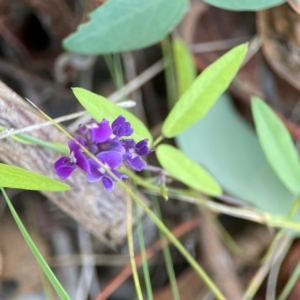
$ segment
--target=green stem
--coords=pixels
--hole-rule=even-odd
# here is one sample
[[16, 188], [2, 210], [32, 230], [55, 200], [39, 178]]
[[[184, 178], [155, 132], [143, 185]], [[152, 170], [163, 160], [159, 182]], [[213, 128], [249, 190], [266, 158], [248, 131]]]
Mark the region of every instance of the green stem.
[[121, 60], [120, 54], [119, 53], [115, 53], [114, 55], [113, 53], [114, 68], [115, 80], [118, 92], [123, 94], [120, 96], [122, 97], [122, 101], [125, 101], [126, 99], [126, 95], [125, 97], [124, 91], [122, 91], [123, 86], [124, 88], [123, 72]]
[[227, 300], [224, 296], [213, 282], [208, 276], [202, 268], [190, 254], [178, 240], [171, 232], [162, 222], [149, 208], [145, 203], [134, 194], [132, 192], [124, 183], [119, 181], [120, 184], [132, 197], [143, 209], [156, 224], [158, 227], [170, 240], [179, 251], [186, 259], [199, 276], [200, 276], [212, 292], [213, 292], [217, 299], [222, 300]]
[[[168, 188], [168, 196], [175, 199], [195, 204], [200, 204], [206, 207], [212, 211], [218, 213], [220, 213], [248, 220], [271, 227], [289, 228], [295, 230], [300, 230], [300, 224], [294, 221], [290, 217], [274, 216], [266, 213], [262, 213], [254, 209], [246, 208], [238, 208], [226, 205], [221, 204], [214, 201], [210, 201], [203, 196], [190, 190], [177, 189], [173, 188]], [[161, 191], [159, 187], [144, 179], [140, 177], [133, 172], [127, 169], [122, 169], [122, 172], [126, 173], [131, 179], [135, 181], [137, 185], [141, 186], [152, 192], [152, 193], [160, 195]]]
[[300, 275], [300, 263], [299, 261], [295, 269], [292, 274], [292, 275], [289, 279], [279, 297], [278, 296], [278, 300], [285, 300], [288, 296], [290, 293], [292, 289], [296, 283]]
[[[23, 133], [18, 133], [20, 134], [11, 135], [9, 136], [10, 138], [15, 140], [18, 142], [26, 144], [42, 146], [43, 147], [60, 153], [68, 155], [69, 154], [69, 150], [68, 147], [62, 144], [54, 143], [46, 141], [40, 139]], [[0, 126], [0, 131], [4, 130], [4, 127]]]
[[151, 283], [149, 270], [147, 257], [146, 255], [145, 244], [144, 240], [142, 224], [138, 206], [136, 202], [134, 202], [134, 206], [135, 214], [137, 225], [137, 230], [138, 234], [139, 244], [142, 260], [142, 265], [145, 283], [147, 294], [148, 300], [153, 300], [153, 295]]
[[153, 147], [157, 146], [164, 138], [164, 136], [162, 134], [158, 137], [157, 137], [153, 143]]
[[168, 35], [162, 42], [162, 46], [163, 58], [165, 69], [165, 79], [167, 90], [167, 96], [169, 108], [170, 109], [175, 105], [177, 96], [177, 88], [174, 62], [172, 49], [170, 37]]
[[[256, 274], [260, 276], [255, 276], [251, 281], [244, 295], [244, 299], [249, 300], [251, 300], [255, 295], [258, 289], [261, 285], [264, 279], [267, 274], [267, 272], [265, 272], [262, 276], [259, 272]], [[275, 251], [285, 231], [282, 227], [276, 235], [263, 260], [264, 264], [268, 264], [270, 268], [271, 267], [272, 259]], [[288, 218], [294, 215], [297, 211], [299, 207], [300, 203], [300, 195], [294, 203], [288, 214]]]
[[224, 227], [217, 217], [212, 220], [212, 222], [215, 227], [227, 248], [231, 250], [233, 254], [237, 256], [248, 264], [257, 266], [260, 265], [261, 261], [250, 258], [249, 258], [245, 255], [243, 251]]
[[143, 297], [140, 284], [136, 265], [134, 255], [133, 235], [132, 232], [132, 202], [131, 197], [127, 197], [127, 232], [128, 248], [133, 277], [136, 291], [138, 299], [143, 300]]
[[31, 238], [19, 217], [12, 204], [10, 200], [3, 187], [0, 187], [0, 189], [12, 214], [20, 230], [30, 249], [47, 277], [55, 289], [62, 300], [71, 300], [68, 295], [59, 282], [46, 262]]
[[[168, 275], [172, 292], [173, 298], [175, 300], [180, 300], [180, 296], [177, 284], [175, 273], [174, 271], [172, 259], [169, 247], [167, 243], [166, 238], [160, 229], [159, 232], [160, 238], [162, 242], [162, 247], [164, 258], [166, 265]], [[157, 215], [163, 221], [162, 217], [161, 212], [157, 198], [158, 197], [152, 197], [152, 202]]]
[[[300, 262], [299, 262], [293, 272], [291, 277], [289, 279], [280, 295], [279, 294], [278, 300], [284, 300], [287, 298], [291, 291], [298, 279], [300, 275]], [[291, 210], [291, 213], [295, 214], [300, 204], [300, 197], [299, 197], [293, 206]]]
[[58, 124], [53, 121], [48, 115], [43, 112], [35, 105], [32, 102], [31, 104], [35, 107], [49, 120], [51, 120], [56, 127], [60, 129], [63, 133], [75, 142], [87, 155], [95, 160], [99, 165], [105, 169], [107, 173], [115, 179], [120, 185], [144, 210], [147, 215], [155, 222], [158, 227], [169, 239], [190, 264], [196, 272], [203, 280], [219, 300], [227, 300], [221, 292], [205, 272], [202, 268], [184, 247], [179, 241], [163, 223], [149, 208], [141, 199], [134, 194], [130, 188], [112, 172], [87, 149], [78, 142], [65, 130]]

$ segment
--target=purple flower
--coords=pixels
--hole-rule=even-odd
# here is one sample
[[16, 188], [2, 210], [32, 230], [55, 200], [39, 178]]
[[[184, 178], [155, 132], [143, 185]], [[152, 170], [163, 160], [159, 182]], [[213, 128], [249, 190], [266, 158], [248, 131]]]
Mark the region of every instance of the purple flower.
[[131, 136], [134, 131], [129, 122], [126, 122], [126, 120], [121, 114], [112, 124], [112, 126], [113, 134], [120, 138], [120, 137], [125, 136]]
[[147, 145], [148, 143], [148, 139], [141, 140], [141, 141], [137, 143], [132, 139], [122, 139], [121, 142], [126, 151], [123, 156], [128, 165], [133, 169], [137, 171], [140, 171], [146, 167], [146, 163], [141, 157], [153, 152], [153, 150], [150, 150]]
[[[86, 177], [88, 182], [97, 182], [101, 180], [107, 191], [108, 192], [112, 192], [114, 189], [114, 179], [111, 175], [106, 172], [106, 170], [95, 161], [93, 159], [89, 159], [88, 161], [90, 166], [90, 171], [88, 175]], [[122, 156], [120, 153], [111, 151], [106, 151], [108, 152], [102, 152], [97, 155], [96, 156], [99, 161], [107, 168], [111, 170], [120, 180], [123, 178], [127, 178], [127, 176], [123, 174], [121, 174], [117, 171], [114, 168], [118, 167], [122, 162]]]
[[102, 152], [109, 151], [119, 152], [120, 154], [124, 154], [125, 150], [123, 146], [121, 144], [118, 138], [116, 137], [114, 138], [109, 140], [103, 143], [99, 143], [97, 146], [98, 148], [98, 152]]
[[[131, 136], [134, 130], [124, 117], [120, 115], [113, 122], [110, 127], [108, 120], [104, 119], [98, 124], [93, 118], [86, 125], [79, 125], [79, 130], [85, 137], [76, 137], [77, 142], [86, 147], [104, 166], [100, 165], [81, 150], [81, 148], [76, 142], [72, 140], [67, 143], [70, 150], [70, 157], [62, 157], [54, 163], [54, 167], [58, 176], [64, 179], [68, 178], [75, 169], [79, 168], [87, 173], [86, 179], [90, 182], [96, 182], [101, 181], [108, 192], [114, 191], [114, 182], [116, 177], [121, 180], [129, 177], [120, 173], [116, 170], [124, 161], [133, 169], [139, 171], [145, 168], [146, 164], [141, 157], [153, 152], [148, 147], [148, 138], [137, 143], [132, 139], [121, 139], [122, 137]], [[115, 176], [110, 175], [106, 170], [110, 170]]]
[[88, 140], [92, 142], [101, 143], [106, 141], [109, 139], [113, 132], [109, 125], [109, 122], [105, 119], [104, 119], [99, 123], [98, 123], [93, 119], [91, 119], [89, 123], [85, 125], [80, 124], [79, 127], [80, 132], [86, 136]]
[[[68, 141], [68, 146], [70, 150], [70, 156], [68, 157], [62, 157], [55, 162], [54, 165], [57, 175], [64, 179], [68, 178], [74, 170], [78, 167], [88, 173], [90, 171], [90, 167], [86, 158], [82, 152], [81, 148], [72, 140]], [[75, 138], [81, 145], [85, 146], [86, 144], [84, 140], [80, 137]]]

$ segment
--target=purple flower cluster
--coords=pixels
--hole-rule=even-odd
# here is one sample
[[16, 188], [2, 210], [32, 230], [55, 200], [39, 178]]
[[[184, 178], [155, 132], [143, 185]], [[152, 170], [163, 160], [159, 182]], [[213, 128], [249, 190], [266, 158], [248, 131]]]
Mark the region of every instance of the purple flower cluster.
[[[108, 121], [104, 118], [99, 124], [92, 118], [88, 124], [83, 125], [79, 125], [79, 131], [83, 134], [84, 138], [80, 137], [75, 138], [78, 143], [85, 147], [108, 169], [119, 179], [127, 178], [127, 176], [118, 172], [116, 169], [124, 162], [134, 170], [141, 171], [146, 165], [145, 161], [140, 157], [147, 155], [153, 151], [148, 148], [148, 139], [144, 139], [137, 143], [132, 139], [124, 139], [123, 137], [131, 136], [134, 130], [124, 117], [120, 115], [110, 126]], [[93, 159], [86, 155], [78, 144], [71, 139], [68, 143], [70, 151], [69, 157], [62, 157], [55, 162], [54, 165], [57, 175], [64, 179], [68, 178], [75, 169], [79, 168], [87, 173], [86, 178], [88, 182], [97, 182], [101, 180], [107, 191], [112, 192], [114, 188], [114, 178], [101, 166]]]

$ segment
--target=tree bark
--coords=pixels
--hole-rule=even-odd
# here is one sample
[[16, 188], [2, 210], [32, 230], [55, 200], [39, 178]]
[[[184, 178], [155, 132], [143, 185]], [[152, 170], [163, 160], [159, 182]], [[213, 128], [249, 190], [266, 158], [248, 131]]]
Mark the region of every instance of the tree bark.
[[[71, 186], [70, 191], [56, 193], [52, 192], [41, 192], [61, 209], [80, 223], [101, 240], [109, 246], [116, 249], [122, 246], [126, 239], [126, 193], [117, 183], [114, 193], [107, 193], [104, 188], [101, 182], [91, 184], [86, 181], [84, 173], [77, 169], [65, 182]], [[26, 169], [59, 180], [53, 168], [53, 163], [58, 159], [60, 155], [52, 151], [39, 146], [35, 146], [19, 143], [8, 137], [1, 140], [0, 155], [0, 160], [8, 164]], [[37, 113], [19, 96], [0, 81], [0, 125], [9, 128], [20, 128], [44, 122], [46, 121]], [[54, 126], [48, 126], [29, 134], [43, 140], [67, 144], [68, 138]]]

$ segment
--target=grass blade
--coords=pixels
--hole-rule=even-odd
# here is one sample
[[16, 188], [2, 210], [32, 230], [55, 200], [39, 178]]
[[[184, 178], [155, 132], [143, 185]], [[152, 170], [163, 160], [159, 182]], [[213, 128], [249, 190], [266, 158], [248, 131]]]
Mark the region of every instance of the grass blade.
[[133, 232], [132, 234], [132, 200], [130, 196], [128, 194], [127, 201], [127, 230], [128, 248], [131, 266], [132, 268], [132, 273], [134, 281], [136, 291], [138, 300], [143, 300], [143, 297], [140, 284], [136, 265], [134, 255]]
[[140, 251], [142, 259], [142, 265], [145, 283], [147, 294], [147, 299], [149, 300], [153, 300], [153, 295], [149, 270], [148, 264], [145, 247], [145, 243], [144, 241], [142, 224], [138, 206], [135, 201], [134, 206], [135, 214], [137, 225], [137, 230], [139, 243]]
[[32, 252], [40, 266], [58, 294], [61, 299], [64, 300], [71, 300], [70, 298], [64, 289], [61, 285], [52, 271], [48, 265], [33, 241], [27, 231], [19, 217], [12, 204], [3, 187], [0, 187], [2, 193], [13, 216], [23, 236]]
[[[162, 242], [163, 248], [162, 246], [163, 254], [164, 258], [170, 283], [171, 288], [173, 297], [174, 300], [180, 300], [180, 296], [177, 284], [177, 282], [175, 274], [171, 255], [169, 246], [168, 245], [166, 238], [163, 232], [159, 231], [160, 238]], [[151, 199], [155, 210], [158, 217], [162, 220], [161, 210], [160, 209], [158, 201], [156, 196], [152, 195]]]
[[300, 262], [299, 262], [293, 272], [291, 277], [289, 279], [280, 295], [279, 294], [278, 300], [285, 300], [288, 296], [296, 283], [300, 275]]

